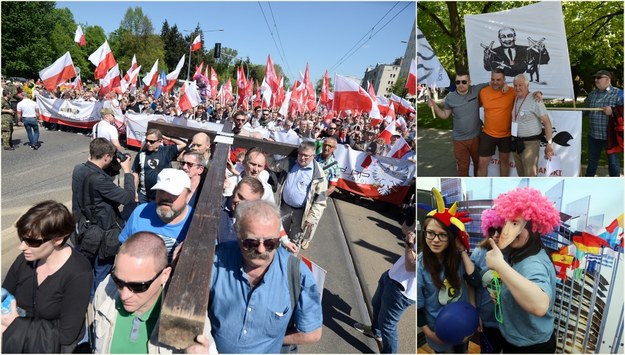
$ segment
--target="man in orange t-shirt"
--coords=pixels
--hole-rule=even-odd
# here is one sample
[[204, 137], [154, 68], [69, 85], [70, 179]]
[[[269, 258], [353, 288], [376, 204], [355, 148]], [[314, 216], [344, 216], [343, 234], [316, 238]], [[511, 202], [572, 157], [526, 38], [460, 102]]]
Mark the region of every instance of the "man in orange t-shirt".
[[503, 70], [495, 68], [491, 72], [491, 85], [482, 89], [479, 95], [481, 103], [484, 109], [484, 121], [483, 130], [480, 137], [478, 173], [478, 176], [487, 176], [489, 163], [497, 148], [499, 149], [500, 169], [500, 176], [507, 177], [509, 174], [509, 156], [511, 149], [511, 131], [512, 111], [515, 95], [514, 90], [508, 90], [505, 94], [500, 90], [505, 83], [505, 76]]

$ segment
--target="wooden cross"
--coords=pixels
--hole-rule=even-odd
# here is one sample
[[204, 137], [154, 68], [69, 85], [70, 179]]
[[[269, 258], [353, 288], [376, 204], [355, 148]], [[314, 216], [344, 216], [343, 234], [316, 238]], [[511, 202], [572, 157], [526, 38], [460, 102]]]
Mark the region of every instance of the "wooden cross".
[[231, 145], [248, 149], [256, 146], [270, 154], [292, 155], [298, 146], [248, 137], [232, 136], [232, 122], [225, 122], [222, 132], [180, 126], [161, 122], [149, 121], [148, 128], [157, 128], [166, 136], [192, 139], [193, 134], [203, 132], [209, 135], [212, 142], [217, 142], [203, 186], [199, 194], [191, 223], [163, 302], [160, 317], [159, 341], [179, 349], [183, 349], [193, 344], [193, 339], [203, 332], [209, 298], [210, 284], [216, 240], [223, 197], [223, 186], [226, 168], [226, 161], [229, 157]]

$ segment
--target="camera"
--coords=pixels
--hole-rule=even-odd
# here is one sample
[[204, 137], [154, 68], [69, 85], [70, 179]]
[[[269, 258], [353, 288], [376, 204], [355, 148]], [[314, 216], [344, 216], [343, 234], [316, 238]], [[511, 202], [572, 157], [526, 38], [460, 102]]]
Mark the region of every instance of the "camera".
[[123, 162], [127, 160], [128, 158], [129, 157], [125, 154], [117, 150], [116, 149], [115, 155], [119, 162]]

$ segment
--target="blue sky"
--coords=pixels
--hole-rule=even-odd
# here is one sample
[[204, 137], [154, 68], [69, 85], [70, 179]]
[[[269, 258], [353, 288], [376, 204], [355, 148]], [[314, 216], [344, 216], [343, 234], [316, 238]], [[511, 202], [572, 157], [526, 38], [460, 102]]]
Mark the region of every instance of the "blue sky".
[[[299, 77], [299, 72], [303, 72], [308, 61], [312, 82], [322, 78], [326, 68], [331, 78], [336, 74], [362, 78], [367, 67], [382, 63], [391, 63], [395, 58], [403, 57], [407, 44], [400, 41], [408, 41], [416, 14], [415, 1], [385, 2], [168, 2], [144, 2], [140, 1], [126, 2], [71, 2], [57, 1], [57, 8], [70, 8], [77, 23], [91, 26], [100, 25], [107, 34], [117, 29], [128, 8], [139, 6], [152, 22], [155, 33], [159, 34], [163, 23], [166, 19], [170, 26], [177, 25], [179, 30], [193, 30], [198, 23], [204, 31], [204, 45], [206, 49], [212, 48], [215, 42], [221, 42], [222, 46], [237, 49], [239, 58], [249, 57], [252, 63], [265, 64], [269, 53], [273, 62], [280, 65], [292, 82]], [[352, 48], [361, 47], [350, 58], [344, 58]], [[272, 38], [272, 32], [276, 43], [283, 48], [283, 56]], [[224, 32], [208, 32], [212, 29], [224, 29]], [[139, 63], [148, 67], [152, 63]]]

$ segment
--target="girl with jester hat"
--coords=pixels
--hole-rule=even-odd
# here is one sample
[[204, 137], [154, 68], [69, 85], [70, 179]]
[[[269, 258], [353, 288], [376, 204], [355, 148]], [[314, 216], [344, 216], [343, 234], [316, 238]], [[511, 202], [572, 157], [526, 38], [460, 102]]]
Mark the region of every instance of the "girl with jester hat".
[[465, 353], [467, 349], [467, 342], [456, 345], [444, 343], [436, 334], [436, 319], [440, 311], [448, 304], [459, 301], [469, 302], [468, 286], [476, 287], [480, 285], [479, 273], [468, 256], [469, 246], [468, 237], [463, 223], [472, 220], [461, 213], [456, 213], [457, 206], [455, 202], [450, 209], [445, 208], [443, 199], [439, 191], [433, 188], [433, 192], [437, 202], [437, 208], [429, 213], [425, 218], [423, 230], [419, 242], [423, 246], [423, 250], [417, 257], [417, 324], [422, 330], [430, 347], [437, 353]]
[[485, 239], [480, 242], [471, 254], [471, 259], [479, 270], [481, 281], [481, 287], [476, 288], [475, 292], [476, 296], [476, 303], [480, 316], [480, 324], [481, 328], [480, 341], [481, 353], [500, 353], [503, 347], [504, 339], [500, 332], [498, 320], [501, 320], [501, 309], [499, 300], [497, 296], [500, 291], [500, 286], [498, 276], [494, 271], [487, 268], [485, 259], [487, 251], [491, 249], [489, 238], [493, 238], [496, 243], [499, 239], [502, 229], [505, 223], [504, 219], [496, 213], [495, 209], [487, 209], [482, 212], [481, 219], [481, 229]]
[[[505, 221], [499, 240], [489, 239], [491, 250], [486, 253], [486, 266], [499, 274], [502, 283], [500, 297], [503, 322], [498, 326], [505, 340], [503, 347], [503, 353], [554, 353], [556, 346], [553, 311], [556, 288], [556, 276], [554, 267], [541, 241], [541, 236], [553, 231], [560, 223], [559, 213], [552, 202], [535, 189], [526, 187], [512, 190], [497, 197], [494, 201], [494, 209]], [[506, 258], [502, 250], [508, 251]]]

